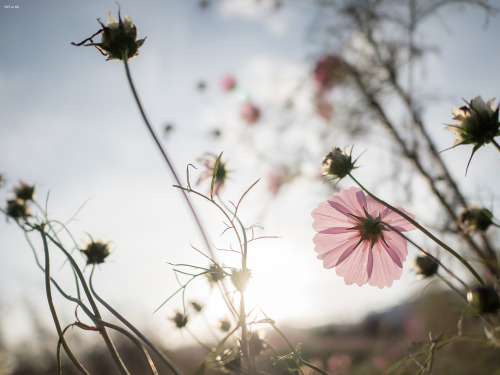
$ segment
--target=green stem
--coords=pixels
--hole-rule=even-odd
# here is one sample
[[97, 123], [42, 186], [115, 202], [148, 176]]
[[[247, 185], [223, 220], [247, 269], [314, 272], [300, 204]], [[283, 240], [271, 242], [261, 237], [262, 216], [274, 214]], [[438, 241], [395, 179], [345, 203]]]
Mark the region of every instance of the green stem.
[[469, 288], [466, 284], [438, 259], [424, 249], [411, 239], [405, 235], [400, 231], [396, 228], [383, 221], [382, 222], [384, 226], [385, 226], [399, 235], [409, 242], [427, 256], [431, 258], [443, 269], [459, 282], [467, 291]]
[[366, 189], [366, 188], [349, 173], [349, 175], [354, 182], [365, 192], [371, 197], [391, 210], [395, 212], [412, 224], [428, 237], [460, 261], [472, 274], [481, 285], [484, 285], [484, 281], [480, 276], [464, 258], [435, 236], [408, 215], [379, 198]]
[[56, 328], [59, 337], [59, 341], [62, 345], [69, 358], [82, 374], [89, 375], [89, 374], [79, 361], [76, 358], [69, 347], [64, 337], [64, 333], [61, 327], [57, 314], [56, 310], [53, 303], [51, 287], [50, 266], [50, 260], [47, 240], [44, 234], [44, 230], [40, 229], [42, 236], [45, 258], [45, 285], [48, 303]]
[[273, 328], [283, 339], [288, 345], [292, 351], [294, 355], [299, 361], [301, 363], [306, 366], [323, 375], [329, 375], [329, 374], [317, 367], [308, 362], [301, 357], [299, 353], [291, 343], [286, 336], [274, 323], [270, 323]]
[[240, 293], [240, 303], [239, 324], [241, 327], [241, 347], [243, 356], [246, 360], [248, 369], [248, 373], [251, 375], [255, 374], [255, 370], [254, 363], [252, 359], [249, 347], [248, 328], [246, 322], [246, 311], [245, 304], [244, 293], [242, 290]]
[[[87, 297], [91, 306], [95, 316], [101, 320], [101, 316], [97, 306], [87, 285], [84, 277], [78, 265], [71, 255], [61, 244], [48, 234], [41, 228], [37, 228], [44, 239], [49, 238], [65, 255], [76, 272], [81, 283], [85, 294]], [[130, 375], [130, 374], [119, 355], [104, 325], [98, 324], [97, 325], [105, 343], [114, 361], [122, 375]]]
[[[224, 206], [225, 210], [221, 209], [221, 210], [226, 216], [228, 218], [237, 237], [240, 245], [242, 257], [242, 271], [244, 275], [247, 270], [247, 264], [248, 244], [245, 227], [237, 216], [236, 209], [234, 213], [220, 200], [221, 204]], [[244, 291], [240, 291], [240, 302], [239, 325], [241, 326], [242, 334], [242, 340], [241, 338], [243, 356], [246, 357], [249, 374], [255, 374], [255, 364], [249, 347], [248, 332], [246, 321], [246, 312]], [[235, 218], [240, 226], [243, 238], [243, 241], [241, 241], [239, 234], [234, 223]], [[226, 212], [232, 213], [233, 215], [233, 219], [229, 218]], [[245, 193], [236, 207], [237, 209], [246, 192]], [[214, 204], [218, 205], [212, 200]]]
[[[169, 158], [166, 153], [159, 140], [147, 117], [142, 105], [131, 76], [128, 64], [127, 54], [123, 52], [123, 59], [127, 78], [133, 95], [144, 122], [152, 137], [157, 147], [161, 153], [177, 185], [182, 186], [182, 185]], [[215, 260], [215, 256], [209, 242], [206, 234], [199, 218], [189, 198], [184, 190], [181, 190], [184, 198], [194, 219], [204, 241], [205, 245], [211, 256], [211, 258]]]
[[95, 266], [92, 269], [91, 274], [89, 278], [89, 286], [93, 296], [110, 312], [117, 318], [126, 326], [138, 337], [156, 354], [157, 354], [175, 375], [182, 375], [182, 373], [168, 357], [152, 342], [147, 338], [133, 325], [114, 309], [96, 293], [93, 287], [93, 277]]

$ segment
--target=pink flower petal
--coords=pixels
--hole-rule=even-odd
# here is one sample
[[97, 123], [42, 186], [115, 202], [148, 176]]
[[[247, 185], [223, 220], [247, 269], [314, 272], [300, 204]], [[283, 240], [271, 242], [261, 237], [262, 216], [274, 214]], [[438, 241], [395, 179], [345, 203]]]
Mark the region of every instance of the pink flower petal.
[[343, 262], [336, 267], [336, 274], [344, 278], [346, 284], [349, 285], [356, 283], [359, 286], [361, 286], [368, 282], [367, 265], [368, 261], [368, 257], [369, 249], [368, 244], [366, 241], [361, 244], [353, 254]]
[[[314, 238], [314, 242], [316, 246], [315, 251], [319, 254], [334, 250], [338, 247], [347, 242], [350, 243], [354, 242], [357, 243], [360, 237], [355, 233], [346, 233], [344, 234], [334, 236], [322, 234], [317, 234]], [[355, 236], [357, 240], [355, 242], [351, 237]]]
[[402, 267], [400, 267], [393, 262], [388, 254], [384, 251], [380, 249], [381, 245], [377, 243], [373, 250], [374, 260], [377, 266], [373, 268], [373, 272], [369, 281], [369, 285], [375, 286], [381, 289], [386, 286], [388, 287], [392, 286], [394, 280], [398, 280], [401, 276], [402, 272]]
[[[382, 218], [383, 220], [393, 227], [401, 231], [410, 231], [416, 229], [413, 224], [412, 224], [402, 217], [397, 213], [388, 209], [387, 208], [388, 212]], [[399, 210], [407, 215], [411, 218], [414, 218], [414, 215], [408, 212], [400, 207], [395, 207]]]

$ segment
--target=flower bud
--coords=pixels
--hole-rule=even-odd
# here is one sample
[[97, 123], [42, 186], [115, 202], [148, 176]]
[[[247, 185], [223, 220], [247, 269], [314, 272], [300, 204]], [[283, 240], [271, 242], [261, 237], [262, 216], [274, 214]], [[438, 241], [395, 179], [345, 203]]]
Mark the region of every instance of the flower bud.
[[87, 257], [87, 265], [92, 264], [98, 264], [103, 263], [106, 257], [110, 255], [109, 247], [111, 243], [105, 242], [101, 239], [96, 242], [91, 238], [86, 244], [84, 248], [79, 250]]
[[465, 233], [480, 232], [485, 231], [492, 223], [492, 218], [493, 216], [491, 212], [485, 208], [477, 206], [478, 207], [465, 208], [463, 212], [459, 215], [458, 220], [458, 224], [462, 229]]
[[476, 312], [480, 314], [485, 313], [493, 313], [497, 312], [500, 308], [500, 298], [497, 291], [494, 287], [490, 286], [478, 286], [467, 293], [467, 298], [472, 307]]
[[24, 219], [25, 221], [30, 215], [30, 208], [23, 199], [15, 198], [14, 199], [8, 200], [7, 203], [6, 211], [7, 215], [11, 217], [16, 220]]
[[353, 163], [351, 152], [347, 153], [345, 149], [343, 151], [336, 147], [331, 152], [324, 156], [323, 160], [323, 164], [322, 171], [324, 176], [330, 177], [333, 179], [342, 179], [352, 171], [355, 167], [356, 159]]
[[230, 320], [226, 319], [221, 319], [219, 323], [220, 323], [219, 327], [221, 331], [225, 332], [229, 332], [230, 328], [231, 328], [231, 324]]
[[414, 267], [416, 271], [419, 278], [428, 278], [434, 276], [437, 272], [439, 265], [437, 261], [433, 258], [427, 255], [423, 255], [425, 256], [420, 256], [415, 259], [414, 263]]
[[217, 264], [212, 264], [206, 274], [210, 284], [213, 285], [225, 278], [226, 274], [222, 268]]
[[16, 198], [26, 202], [30, 200], [33, 200], [35, 195], [35, 187], [34, 185], [30, 185], [22, 181], [20, 181], [19, 186], [13, 188]]
[[188, 316], [187, 314], [183, 314], [179, 312], [176, 312], [174, 316], [170, 318], [169, 319], [175, 323], [176, 327], [180, 329], [186, 326], [188, 322]]
[[222, 153], [218, 156], [210, 153], [206, 153], [200, 158], [196, 160], [201, 163], [205, 166], [205, 170], [199, 178], [196, 183], [198, 186], [203, 180], [211, 179], [212, 183], [210, 193], [212, 195], [216, 195], [222, 192], [223, 188], [228, 176], [231, 171], [227, 168], [226, 163], [222, 162], [221, 157], [222, 157]]
[[474, 145], [471, 158], [480, 147], [490, 142], [495, 136], [500, 135], [499, 111], [499, 107], [493, 108], [493, 99], [485, 103], [482, 98], [479, 96], [470, 101], [467, 106], [452, 109], [453, 119], [457, 121], [458, 125], [449, 125], [444, 128], [450, 131], [456, 136], [453, 147], [464, 144], [470, 144]]
[[195, 301], [191, 301], [190, 304], [197, 313], [198, 311], [198, 313], [202, 311], [204, 306], [199, 303]]
[[[72, 43], [74, 45], [79, 46], [84, 45], [85, 42], [90, 41], [91, 43], [85, 44], [85, 46], [95, 46], [104, 56], [108, 56], [108, 60], [124, 60], [125, 55], [127, 60], [128, 60], [138, 55], [138, 50], [142, 45], [146, 39], [137, 40], [137, 30], [127, 13], [122, 21], [120, 14], [118, 12], [118, 22], [109, 11], [108, 20], [108, 25], [105, 26], [98, 20], [102, 27], [102, 29], [92, 36], [78, 44]], [[92, 38], [99, 34], [102, 34], [101, 43], [94, 43]]]
[[249, 280], [251, 277], [251, 270], [247, 269], [243, 270], [244, 269], [232, 269], [231, 278], [231, 280], [236, 289], [240, 292], [244, 292], [246, 289], [248, 285]]

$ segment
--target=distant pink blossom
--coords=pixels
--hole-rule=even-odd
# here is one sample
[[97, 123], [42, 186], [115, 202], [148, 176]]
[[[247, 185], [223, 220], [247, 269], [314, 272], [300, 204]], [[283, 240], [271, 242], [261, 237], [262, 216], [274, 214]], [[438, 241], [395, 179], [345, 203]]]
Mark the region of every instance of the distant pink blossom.
[[[347, 285], [356, 284], [360, 286], [368, 283], [379, 288], [390, 287], [394, 281], [401, 277], [403, 264], [407, 256], [407, 249], [406, 240], [396, 232], [386, 227], [388, 225], [401, 232], [416, 229], [413, 225], [396, 213], [368, 196], [359, 188], [351, 187], [333, 195], [311, 212], [314, 220], [313, 229], [318, 232], [314, 237], [315, 249], [325, 268], [336, 268], [337, 275], [343, 277]], [[396, 207], [410, 217], [414, 216], [398, 206]]]
[[317, 95], [317, 96], [314, 101], [315, 109], [317, 114], [322, 118], [326, 120], [330, 120], [332, 117], [334, 109], [333, 105], [326, 99], [324, 95]]
[[334, 354], [328, 358], [327, 363], [326, 369], [328, 373], [334, 375], [344, 373], [351, 367], [352, 361], [352, 357], [347, 354]]
[[252, 125], [256, 123], [260, 118], [261, 114], [259, 108], [255, 106], [252, 102], [248, 101], [245, 101], [241, 107], [240, 111], [240, 115], [247, 125]]
[[390, 363], [394, 361], [399, 357], [401, 356], [401, 354], [398, 348], [394, 347], [393, 346], [386, 354], [373, 358], [372, 361], [373, 364], [376, 369], [380, 370], [387, 366]]
[[224, 76], [221, 82], [222, 89], [224, 92], [228, 92], [233, 91], [236, 86], [236, 80], [234, 76], [232, 75], [227, 75], [225, 76]]
[[316, 83], [320, 92], [328, 91], [332, 89], [340, 83], [346, 74], [346, 70], [345, 65], [343, 61], [339, 56], [335, 55], [325, 55], [327, 56], [320, 57], [317, 61], [313, 72], [313, 76]]
[[269, 172], [268, 177], [268, 188], [272, 195], [277, 195], [284, 181], [284, 175], [281, 169], [274, 169]]
[[269, 192], [273, 195], [277, 195], [284, 184], [291, 182], [296, 176], [291, 170], [284, 166], [280, 166], [276, 167], [269, 171], [267, 181], [268, 179], [268, 188]]
[[403, 323], [403, 327], [406, 337], [413, 338], [417, 338], [418, 336], [422, 331], [424, 324], [422, 317], [415, 314], [411, 314], [407, 316], [406, 316], [404, 321]]

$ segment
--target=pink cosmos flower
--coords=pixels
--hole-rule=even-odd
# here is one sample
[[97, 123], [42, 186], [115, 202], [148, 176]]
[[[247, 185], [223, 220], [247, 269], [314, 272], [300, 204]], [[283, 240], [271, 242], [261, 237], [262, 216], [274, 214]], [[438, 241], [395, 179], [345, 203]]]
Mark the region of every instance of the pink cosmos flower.
[[236, 80], [234, 76], [230, 75], [225, 75], [227, 76], [224, 76], [221, 82], [222, 90], [225, 92], [229, 92], [235, 89], [236, 85]]
[[333, 55], [327, 55], [318, 59], [313, 72], [313, 76], [316, 83], [320, 92], [325, 92], [330, 90], [334, 88], [337, 84], [341, 82], [343, 78], [346, 73], [345, 65], [343, 61], [339, 56]]
[[240, 109], [240, 113], [241, 117], [247, 125], [252, 125], [256, 123], [260, 119], [261, 115], [260, 109], [251, 102], [247, 101], [242, 104], [242, 105]]
[[[388, 228], [387, 224], [396, 230], [403, 232], [415, 229], [413, 225], [396, 213], [368, 196], [359, 188], [352, 187], [333, 195], [311, 212], [314, 219], [313, 228], [318, 232], [314, 237], [315, 249], [325, 268], [336, 268], [337, 275], [342, 276], [347, 285], [356, 284], [360, 286], [366, 283], [379, 288], [390, 287], [394, 281], [401, 277], [403, 264], [407, 256], [406, 240], [396, 232]], [[412, 218], [414, 216], [398, 206], [397, 208]]]
[[296, 176], [291, 170], [284, 166], [277, 166], [272, 169], [268, 174], [268, 188], [269, 192], [273, 195], [277, 195], [282, 187], [287, 183], [291, 182]]
[[272, 195], [277, 195], [284, 181], [284, 177], [283, 172], [279, 169], [274, 169], [268, 173], [268, 188]]

